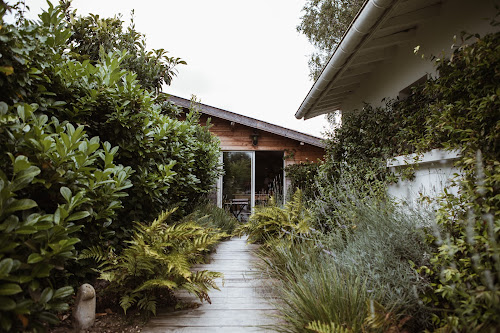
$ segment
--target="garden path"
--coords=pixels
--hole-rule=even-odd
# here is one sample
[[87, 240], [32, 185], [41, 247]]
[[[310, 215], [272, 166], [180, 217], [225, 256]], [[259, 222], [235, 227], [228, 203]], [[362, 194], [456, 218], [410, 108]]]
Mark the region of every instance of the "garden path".
[[[264, 286], [266, 281], [260, 276], [254, 265], [259, 259], [255, 256], [254, 251], [258, 246], [246, 243], [246, 237], [233, 239], [220, 243], [216, 252], [212, 254], [210, 263], [196, 266], [195, 269], [205, 269], [224, 273], [224, 283], [222, 287], [222, 279], [217, 279], [217, 285], [221, 286], [220, 291], [214, 290], [209, 293], [212, 304], [202, 303], [199, 307], [191, 309], [171, 312], [160, 312], [156, 317], [152, 318], [142, 331], [147, 333], [180, 332], [215, 332], [219, 333], [258, 332], [271, 331], [271, 325], [277, 321], [269, 316], [275, 311], [272, 305], [268, 302], [271, 296], [268, 288]], [[183, 301], [200, 303], [197, 298], [185, 292], [181, 292], [175, 295]]]

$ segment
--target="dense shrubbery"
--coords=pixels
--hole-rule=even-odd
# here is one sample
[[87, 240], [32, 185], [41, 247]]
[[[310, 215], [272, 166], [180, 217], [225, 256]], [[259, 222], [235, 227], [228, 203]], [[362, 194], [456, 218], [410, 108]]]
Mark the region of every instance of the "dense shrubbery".
[[[500, 32], [481, 37], [468, 36], [462, 46], [456, 47], [451, 58], [435, 59], [439, 77], [429, 79], [422, 85], [414, 88], [413, 93], [405, 100], [388, 101], [385, 107], [375, 108], [367, 105], [362, 111], [344, 115], [341, 127], [333, 132], [328, 142], [326, 159], [313, 182], [303, 176], [304, 184], [315, 184], [315, 198], [309, 201], [315, 227], [326, 233], [314, 244], [300, 244], [300, 248], [280, 245], [264, 253], [269, 265], [264, 269], [281, 281], [278, 295], [284, 300], [279, 309], [288, 326], [282, 331], [301, 331], [304, 327], [319, 332], [381, 330], [397, 331], [402, 327], [419, 329], [423, 326], [439, 328], [445, 331], [492, 331], [500, 325], [500, 177], [500, 111], [499, 87], [500, 57]], [[444, 193], [438, 201], [435, 217], [421, 217], [419, 213], [406, 215], [391, 205], [385, 195], [387, 182], [398, 179], [386, 169], [386, 158], [411, 152], [422, 153], [433, 148], [458, 149], [462, 155], [457, 164], [463, 175], [455, 181], [461, 186], [458, 195]], [[353, 295], [354, 290], [333, 287], [324, 282], [324, 270], [334, 276], [340, 271], [350, 281], [350, 273], [362, 277], [362, 281], [352, 281], [352, 286], [365, 296], [365, 288], [382, 292], [368, 296], [376, 301], [369, 312], [359, 310], [359, 302], [335, 304], [337, 296], [323, 297], [317, 307], [311, 301], [319, 289], [328, 290], [331, 295]], [[324, 308], [337, 309], [340, 313], [351, 306], [360, 316], [352, 320], [348, 312], [340, 322], [334, 313], [325, 313]], [[416, 221], [426, 222], [427, 246], [423, 241], [423, 231], [415, 229]], [[294, 172], [299, 176], [305, 173], [304, 169]]]
[[278, 239], [287, 239], [291, 241], [298, 239], [297, 236], [304, 236], [310, 233], [310, 213], [305, 207], [302, 200], [302, 192], [297, 190], [289, 202], [285, 203], [283, 209], [277, 205], [273, 197], [268, 205], [254, 207], [255, 211], [250, 217], [249, 222], [242, 225], [235, 231], [235, 233], [248, 235], [248, 241], [255, 243], [264, 243]]
[[439, 324], [465, 331], [485, 331], [500, 326], [500, 146], [500, 89], [500, 32], [482, 38], [470, 37], [475, 43], [462, 45], [456, 49], [451, 58], [438, 61], [439, 77], [427, 83], [422, 92], [433, 98], [429, 106], [429, 116], [426, 123], [426, 136], [422, 143], [437, 142], [447, 149], [459, 149], [463, 157], [457, 162], [464, 176], [459, 180], [460, 190], [458, 196], [444, 194], [437, 214], [439, 227], [438, 233], [434, 235], [437, 247], [434, 252], [430, 269], [424, 268], [432, 282], [433, 288], [426, 298], [432, 305], [445, 310], [435, 312], [440, 319]]
[[[90, 260], [75, 261], [79, 251], [97, 244], [114, 247], [119, 251], [132, 232], [134, 219], [145, 221], [151, 220], [169, 206], [180, 205], [185, 212], [193, 208], [186, 205], [209, 191], [218, 175], [218, 142], [205, 127], [198, 126], [198, 114], [193, 110], [184, 122], [173, 118], [179, 111], [157, 92], [163, 83], [169, 83], [175, 73], [175, 65], [184, 63], [179, 59], [166, 57], [163, 50], [146, 53], [144, 38], [131, 27], [124, 34], [121, 20], [106, 21], [95, 17], [66, 19], [64, 9], [50, 6], [37, 23], [22, 18], [14, 25], [3, 21], [8, 9], [2, 2], [0, 9], [0, 200], [0, 292], [1, 330], [34, 328], [41, 323], [58, 321], [55, 312], [67, 309], [65, 302], [73, 289], [91, 270]], [[103, 43], [99, 50], [95, 49], [96, 42], [105, 34], [111, 43]], [[101, 29], [97, 35], [90, 34], [97, 25]]]
[[288, 165], [285, 169], [286, 174], [286, 178], [290, 181], [289, 190], [301, 189], [305, 201], [314, 200], [316, 196], [316, 178], [319, 168], [321, 162], [319, 161], [317, 162], [300, 162], [302, 163]]
[[[355, 193], [347, 193], [358, 190], [349, 187], [337, 189], [338, 197], [348, 197], [355, 199], [344, 202], [344, 207], [337, 212], [337, 219], [350, 225], [334, 225], [329, 233], [323, 233], [310, 229], [308, 237], [294, 236], [294, 246], [290, 246], [289, 240], [275, 243], [263, 251], [261, 255], [266, 265], [261, 269], [273, 278], [280, 301], [277, 306], [286, 324], [278, 330], [285, 332], [302, 332], [304, 327], [315, 321], [329, 325], [330, 323], [354, 331], [384, 331], [392, 327], [396, 327], [404, 321], [406, 327], [424, 327], [429, 325], [428, 313], [417, 295], [427, 289], [428, 283], [416, 273], [414, 267], [427, 264], [429, 247], [426, 243], [423, 228], [431, 223], [431, 216], [421, 215], [417, 212], [399, 208], [388, 203], [373, 199], [356, 200]], [[377, 330], [374, 320], [380, 324]], [[377, 311], [370, 309], [377, 306]]]
[[108, 289], [120, 298], [120, 305], [125, 312], [136, 303], [138, 308], [156, 314], [156, 307], [159, 292], [163, 289], [169, 291], [177, 289], [184, 289], [195, 294], [202, 300], [211, 301], [207, 293], [210, 288], [218, 289], [214, 281], [215, 278], [223, 277], [221, 273], [206, 271], [191, 271], [191, 266], [196, 263], [200, 263], [204, 258], [203, 254], [207, 252], [224, 237], [229, 236], [216, 229], [204, 228], [195, 221], [185, 221], [178, 223], [168, 220], [174, 210], [162, 214], [150, 224], [136, 223], [135, 230], [128, 246], [118, 256], [111, 252], [106, 253], [98, 246], [83, 251], [82, 257], [94, 258], [98, 261], [102, 261], [99, 269], [101, 278], [110, 282]]
[[240, 224], [240, 223], [234, 216], [234, 215], [222, 208], [220, 208], [206, 200], [202, 200], [196, 207], [192, 213], [185, 217], [186, 220], [196, 220], [198, 225], [208, 228], [220, 229], [223, 232], [229, 235], [231, 235]]

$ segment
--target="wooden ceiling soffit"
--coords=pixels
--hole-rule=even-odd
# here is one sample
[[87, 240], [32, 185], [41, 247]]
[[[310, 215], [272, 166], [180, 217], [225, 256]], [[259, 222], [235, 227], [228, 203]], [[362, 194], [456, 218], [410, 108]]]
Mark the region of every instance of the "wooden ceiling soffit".
[[369, 52], [374, 50], [383, 49], [392, 46], [398, 45], [410, 40], [416, 36], [416, 29], [412, 27], [412, 29], [405, 31], [395, 33], [391, 35], [377, 38], [374, 38], [365, 44], [363, 48], [364, 52]]
[[404, 13], [400, 15], [392, 17], [385, 22], [377, 33], [377, 35], [387, 35], [386, 31], [391, 31], [398, 28], [402, 29], [419, 23], [433, 17], [439, 15], [442, 6], [441, 3], [434, 3], [436, 4], [431, 4], [426, 7], [417, 9], [413, 11]]
[[390, 17], [397, 17], [403, 15], [434, 5], [442, 3], [447, 0], [405, 0], [400, 2], [396, 4], [396, 7]]
[[315, 107], [322, 108], [328, 107], [332, 105], [337, 105], [341, 103], [345, 98], [345, 96], [335, 96], [335, 98], [333, 98], [326, 100], [321, 100]]
[[370, 64], [368, 65], [356, 68], [350, 68], [343, 72], [340, 78], [343, 79], [352, 77], [360, 75], [367, 74], [371, 73], [375, 66], [374, 64]]
[[382, 61], [388, 58], [390, 58], [391, 54], [395, 51], [396, 47], [394, 46], [392, 47], [388, 47], [384, 49], [373, 50], [367, 51], [361, 51], [357, 54], [355, 56], [349, 66], [350, 69], [365, 65], [372, 64], [375, 62]]
[[315, 109], [315, 111], [308, 113], [304, 118], [305, 120], [310, 119], [314, 117], [319, 116], [325, 114], [332, 113], [340, 109], [340, 104], [337, 104], [324, 109]]

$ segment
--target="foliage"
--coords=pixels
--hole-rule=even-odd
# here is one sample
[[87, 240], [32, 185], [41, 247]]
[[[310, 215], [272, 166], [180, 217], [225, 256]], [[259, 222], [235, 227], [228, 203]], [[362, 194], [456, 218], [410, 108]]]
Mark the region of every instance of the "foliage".
[[202, 300], [210, 301], [208, 294], [210, 288], [218, 289], [213, 279], [223, 277], [221, 273], [206, 271], [192, 271], [190, 268], [192, 264], [200, 262], [206, 252], [223, 237], [228, 236], [213, 229], [201, 227], [194, 221], [179, 223], [166, 223], [174, 210], [163, 213], [149, 225], [142, 223], [136, 223], [136, 227], [128, 246], [118, 256], [111, 252], [107, 256], [98, 248], [83, 251], [83, 257], [91, 257], [102, 261], [99, 269], [101, 278], [110, 282], [109, 290], [120, 296], [120, 305], [125, 312], [134, 305], [144, 312], [156, 313], [157, 292], [162, 289], [172, 290], [179, 289], [184, 289], [196, 295]]
[[275, 283], [273, 290], [275, 291], [277, 299], [275, 305], [278, 311], [278, 316], [281, 320], [279, 327], [274, 327], [279, 332], [303, 332], [305, 327], [313, 321], [332, 322], [339, 326], [348, 329], [354, 329], [362, 326], [363, 321], [367, 314], [366, 302], [372, 297], [379, 297], [379, 291], [369, 291], [366, 284], [365, 277], [346, 271], [341, 270], [331, 258], [312, 242], [303, 242], [291, 247], [288, 241], [283, 240], [275, 242], [273, 248], [265, 248], [261, 254], [266, 266], [259, 268], [264, 272], [268, 273]]
[[[74, 284], [92, 267], [87, 260], [74, 261], [79, 250], [98, 245], [120, 247], [130, 231], [133, 218], [152, 216], [168, 206], [180, 202], [186, 204], [210, 190], [218, 174], [218, 144], [205, 127], [198, 126], [198, 114], [193, 110], [184, 122], [170, 117], [178, 114], [178, 109], [169, 103], [163, 95], [156, 95], [153, 88], [171, 79], [174, 69], [163, 55], [144, 53], [143, 37], [130, 31], [127, 42], [137, 42], [136, 53], [119, 43], [99, 50], [99, 58], [92, 58], [80, 48], [97, 36], [76, 42], [72, 23], [65, 20], [64, 9], [50, 5], [36, 23], [20, 17], [15, 25], [3, 21], [9, 6], [0, 6], [0, 152], [0, 169], [2, 173], [2, 202], [5, 208], [13, 201], [20, 205], [17, 210], [1, 212], [2, 235], [0, 256], [1, 270], [0, 285], [7, 285], [2, 298], [2, 330], [17, 330], [21, 327], [34, 328], [40, 322], [54, 322], [57, 318], [53, 313], [67, 309], [63, 299], [74, 290], [67, 284]], [[155, 70], [162, 72], [144, 89], [138, 82]], [[140, 64], [131, 60], [133, 55], [144, 58], [145, 67], [142, 72], [132, 66]], [[95, 25], [103, 23], [95, 18]], [[17, 284], [11, 290], [8, 284]]]
[[271, 241], [282, 238], [290, 240], [294, 240], [298, 236], [303, 236], [310, 233], [310, 215], [308, 211], [304, 206], [302, 199], [302, 191], [298, 189], [295, 193], [290, 201], [282, 208], [276, 205], [274, 198], [271, 198], [271, 202], [265, 206], [255, 207], [255, 211], [250, 217], [249, 222], [240, 226], [234, 233], [241, 234], [246, 233], [248, 236], [248, 241], [254, 243], [259, 243]]
[[[385, 169], [385, 160], [393, 155], [413, 152], [422, 153], [432, 148], [457, 149], [462, 154], [456, 165], [461, 169], [462, 177], [456, 181], [461, 188], [457, 196], [444, 192], [437, 214], [438, 225], [428, 242], [437, 242], [429, 265], [420, 269], [423, 276], [430, 281], [432, 287], [425, 292], [424, 300], [435, 308], [435, 323], [450, 329], [470, 331], [487, 329], [498, 326], [500, 300], [498, 292], [499, 288], [499, 192], [500, 156], [498, 147], [500, 128], [498, 77], [500, 55], [499, 32], [484, 37], [466, 36], [450, 58], [433, 58], [440, 75], [413, 89], [412, 94], [405, 100], [388, 101], [385, 107], [375, 108], [367, 105], [360, 113], [344, 114], [342, 127], [334, 132], [328, 143], [328, 156], [318, 175], [318, 198], [312, 209], [318, 225], [329, 231], [341, 232], [338, 215], [351, 197], [338, 197], [337, 188], [352, 183], [362, 198], [368, 193], [381, 193], [387, 182], [396, 179]], [[350, 177], [348, 183], [342, 180], [347, 173]]]
[[[347, 198], [337, 210], [335, 220], [340, 225], [330, 229], [329, 233], [314, 231], [307, 238], [303, 237], [291, 247], [289, 240], [273, 243], [261, 253], [266, 266], [259, 268], [277, 282], [278, 309], [287, 326], [282, 331], [291, 332], [299, 331], [309, 323], [316, 321], [323, 323], [331, 323], [354, 331], [395, 329], [404, 325], [406, 329], [410, 327], [419, 328], [429, 326], [428, 312], [418, 296], [429, 287], [428, 281], [415, 272], [415, 267], [428, 264], [430, 247], [425, 242], [425, 234], [423, 229], [430, 226], [433, 217], [411, 209], [393, 206], [390, 202], [383, 202], [378, 199], [358, 198], [352, 193], [342, 193], [357, 190], [339, 186], [335, 197]], [[378, 311], [371, 311], [374, 306]]]
[[187, 63], [179, 58], [167, 56], [167, 52], [163, 49], [147, 51], [145, 36], [137, 31], [132, 18], [131, 24], [124, 30], [123, 23], [120, 15], [110, 18], [100, 18], [99, 15], [91, 14], [84, 17], [76, 15], [76, 10], [71, 11], [71, 0], [64, 1], [65, 15], [70, 25], [72, 32], [69, 42], [71, 49], [75, 54], [75, 58], [81, 61], [88, 59], [94, 64], [99, 61], [101, 52], [107, 53], [117, 51], [126, 51], [129, 56], [125, 59], [122, 67], [137, 74], [137, 79], [142, 87], [147, 90], [160, 92], [163, 84], [170, 85], [173, 78], [177, 73], [176, 66]]
[[364, 3], [364, 0], [308, 0], [302, 9], [305, 13], [301, 18], [301, 22], [296, 31], [303, 33], [308, 38], [309, 42], [315, 46], [317, 51], [312, 54], [309, 61], [310, 77], [314, 79], [318, 78], [331, 53], [341, 40], [357, 13]]
[[[50, 7], [48, 11], [41, 14], [41, 22], [22, 21], [18, 27], [4, 25], [1, 31], [6, 42], [2, 44], [2, 66], [12, 69], [13, 75], [2, 75], [2, 90], [1, 97], [9, 106], [21, 101], [38, 104], [38, 111], [61, 121], [65, 120], [83, 125], [90, 136], [99, 136], [100, 140], [121, 147], [112, 151], [116, 162], [131, 167], [135, 171], [131, 179], [134, 187], [128, 191], [130, 196], [122, 199], [124, 208], [119, 217], [110, 227], [119, 239], [124, 237], [123, 233], [131, 219], [153, 218], [164, 207], [177, 203], [184, 204], [209, 191], [218, 174], [218, 141], [209, 134], [207, 127], [198, 126], [198, 118], [194, 110], [185, 122], [170, 118], [167, 114], [176, 114], [175, 107], [167, 102], [163, 94], [157, 97], [140, 86], [135, 73], [123, 69], [124, 63], [131, 55], [122, 51], [100, 52], [100, 58], [93, 63], [73, 58], [75, 52], [68, 52], [69, 37], [73, 34], [67, 26], [61, 8]], [[135, 41], [139, 44], [142, 40], [138, 34]]]
[[333, 322], [332, 322], [328, 324], [322, 323], [319, 321], [313, 321], [306, 326], [306, 330], [307, 329], [314, 332], [321, 333], [350, 333], [354, 331], [350, 328], [346, 328], [340, 325], [338, 325]]
[[[4, 299], [6, 306], [2, 315], [2, 326], [6, 331], [11, 324], [13, 330], [23, 326], [35, 328], [42, 322], [55, 322], [58, 318], [52, 313], [68, 309], [62, 299], [73, 293], [73, 288], [67, 285], [70, 264], [76, 257], [75, 248], [81, 239], [85, 242], [106, 237], [106, 227], [116, 215], [126, 188], [130, 187], [130, 169], [113, 163], [113, 158], [117, 148], [107, 143], [102, 144], [97, 136], [89, 139], [82, 127], [48, 117], [43, 111], [58, 108], [61, 103], [57, 103], [44, 88], [51, 79], [41, 71], [45, 67], [60, 62], [59, 49], [53, 45], [54, 41], [67, 35], [65, 31], [53, 32], [47, 12], [39, 26], [27, 25], [16, 27], [4, 24], [0, 33], [3, 42], [0, 47], [3, 68], [11, 68], [13, 72], [0, 74], [1, 93], [0, 110], [0, 162], [3, 178], [2, 200], [24, 202], [27, 206], [20, 205], [15, 214], [2, 215], [2, 260], [5, 270], [2, 279], [19, 284], [23, 291], [14, 293], [12, 298]], [[45, 53], [45, 58], [35, 52], [35, 47], [27, 42], [43, 39], [47, 44], [37, 50]], [[34, 98], [39, 104], [22, 102]]]
[[219, 229], [223, 232], [229, 235], [233, 233], [235, 229], [240, 225], [239, 221], [235, 218], [233, 214], [224, 209], [218, 207], [212, 203], [202, 201], [196, 207], [192, 213], [185, 217], [186, 220], [195, 220], [200, 225], [206, 228]]
[[0, 169], [0, 314], [0, 329], [4, 331], [40, 328], [43, 322], [58, 323], [58, 318], [51, 312], [67, 310], [69, 306], [66, 302], [67, 297], [73, 294], [73, 288], [54, 279], [57, 270], [62, 271], [69, 260], [75, 257], [75, 244], [80, 241], [74, 234], [81, 228], [73, 222], [87, 216], [87, 211], [80, 211], [83, 202], [81, 195], [72, 196], [71, 192], [66, 186], [60, 189], [61, 196], [66, 198], [66, 202], [59, 204], [54, 213], [47, 213], [40, 209], [37, 202], [24, 196], [25, 189], [33, 183], [35, 178], [42, 171], [37, 167], [32, 165], [26, 156], [20, 155], [16, 157], [10, 155], [12, 171], [7, 174]]
[[498, 145], [500, 141], [500, 102], [499, 98], [500, 46], [500, 32], [482, 38], [469, 36], [475, 43], [462, 45], [456, 49], [450, 59], [436, 59], [440, 77], [428, 82], [424, 91], [435, 100], [429, 105], [430, 115], [427, 120], [427, 134], [421, 145], [431, 142], [440, 142], [445, 149], [459, 149], [462, 156], [458, 162], [463, 178], [459, 180], [461, 188], [458, 196], [444, 193], [438, 213], [438, 232], [430, 240], [436, 240], [437, 247], [431, 260], [432, 266], [421, 268], [432, 281], [433, 288], [425, 299], [438, 308], [447, 310], [437, 312], [442, 324], [447, 324], [450, 328], [468, 331], [483, 331], [499, 325], [500, 321], [500, 216], [500, 151]]
[[300, 163], [288, 165], [285, 169], [287, 179], [290, 180], [290, 189], [295, 189], [299, 188], [303, 192], [304, 200], [307, 201], [315, 199], [315, 183], [316, 179], [315, 178], [318, 172], [318, 169], [320, 165], [320, 162], [302, 162]]

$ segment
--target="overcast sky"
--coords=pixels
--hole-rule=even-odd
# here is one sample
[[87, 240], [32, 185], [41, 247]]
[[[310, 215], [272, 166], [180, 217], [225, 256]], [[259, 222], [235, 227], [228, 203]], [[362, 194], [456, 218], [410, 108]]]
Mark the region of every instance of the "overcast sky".
[[[317, 136], [324, 132], [327, 122], [323, 115], [306, 121], [296, 119], [294, 115], [313, 83], [308, 76], [308, 58], [313, 49], [304, 36], [295, 30], [299, 23], [304, 0], [260, 0], [246, 1], [224, 0], [145, 0], [139, 1], [119, 0], [73, 0], [72, 5], [80, 15], [92, 13], [109, 18], [121, 12], [127, 26], [130, 19], [130, 12], [134, 8], [136, 29], [147, 36], [147, 48], [163, 48], [169, 51], [171, 56], [179, 57], [187, 62], [187, 66], [180, 66], [178, 75], [164, 92], [189, 99], [194, 93], [202, 103]], [[33, 19], [47, 6], [45, 0], [25, 0], [31, 12], [28, 16]]]

